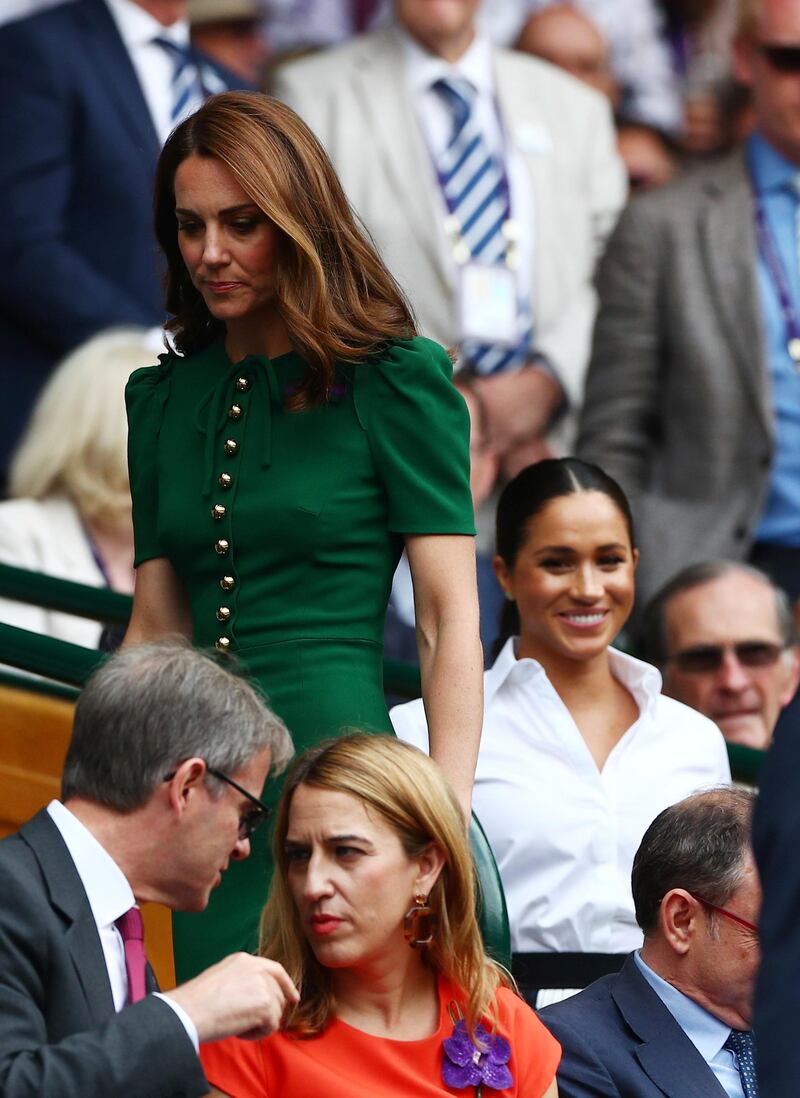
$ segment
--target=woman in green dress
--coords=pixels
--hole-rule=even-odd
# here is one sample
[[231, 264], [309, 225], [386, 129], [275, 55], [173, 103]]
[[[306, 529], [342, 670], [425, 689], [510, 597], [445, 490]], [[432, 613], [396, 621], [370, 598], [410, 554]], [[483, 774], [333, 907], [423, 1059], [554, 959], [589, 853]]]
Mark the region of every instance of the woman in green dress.
[[[156, 232], [168, 263], [167, 304], [176, 352], [133, 374], [128, 386], [129, 450], [137, 571], [134, 605], [126, 645], [178, 633], [237, 656], [287, 723], [298, 750], [348, 730], [391, 731], [382, 691], [382, 627], [393, 571], [405, 546], [414, 580], [420, 665], [433, 752], [468, 812], [481, 722], [481, 667], [469, 474], [467, 411], [451, 382], [451, 364], [441, 346], [416, 336], [410, 307], [354, 218], [325, 152], [299, 117], [278, 101], [252, 93], [228, 93], [214, 97], [172, 133], [161, 155], [156, 182]], [[269, 874], [267, 835], [258, 835], [250, 859], [230, 866], [205, 915], [179, 916], [174, 926], [177, 971], [180, 980], [235, 949], [254, 947]]]

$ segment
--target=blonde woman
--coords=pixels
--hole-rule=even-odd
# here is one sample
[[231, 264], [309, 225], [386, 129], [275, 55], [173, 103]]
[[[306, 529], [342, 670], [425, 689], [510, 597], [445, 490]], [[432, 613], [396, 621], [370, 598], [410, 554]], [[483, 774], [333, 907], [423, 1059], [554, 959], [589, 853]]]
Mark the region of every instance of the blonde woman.
[[[143, 329], [121, 328], [99, 334], [72, 352], [56, 369], [38, 398], [27, 429], [12, 460], [9, 481], [9, 500], [0, 504], [0, 562], [97, 587], [106, 586], [129, 595], [133, 589], [133, 537], [126, 456], [125, 384], [132, 370], [153, 357]], [[102, 626], [96, 622], [8, 600], [0, 600], [0, 621], [87, 647], [97, 647]]]
[[317, 747], [298, 760], [286, 781], [274, 832], [275, 875], [263, 920], [263, 955], [282, 964], [301, 993], [299, 1004], [289, 1008], [281, 1031], [260, 1041], [228, 1039], [201, 1049], [201, 1060], [214, 1094], [243, 1098], [308, 1098], [312, 1095], [368, 1095], [372, 1098], [420, 1098], [487, 1093], [528, 1098], [555, 1098], [560, 1047], [509, 985], [509, 976], [485, 955], [475, 915], [474, 873], [458, 802], [435, 764], [416, 749], [391, 738], [353, 735]]

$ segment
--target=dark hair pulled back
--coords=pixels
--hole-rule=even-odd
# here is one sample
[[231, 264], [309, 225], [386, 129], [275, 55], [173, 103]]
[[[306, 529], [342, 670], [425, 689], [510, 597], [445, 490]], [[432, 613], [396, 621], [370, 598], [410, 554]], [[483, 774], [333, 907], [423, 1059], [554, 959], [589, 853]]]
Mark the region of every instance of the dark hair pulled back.
[[[524, 469], [506, 485], [499, 499], [496, 515], [496, 552], [511, 570], [528, 535], [530, 520], [542, 511], [551, 500], [582, 492], [596, 491], [606, 495], [615, 505], [626, 522], [632, 548], [636, 545], [632, 513], [627, 497], [618, 483], [598, 466], [572, 457], [543, 460]], [[495, 643], [493, 656], [497, 655], [509, 637], [520, 632], [520, 620], [516, 601], [506, 600], [501, 614], [498, 639]]]

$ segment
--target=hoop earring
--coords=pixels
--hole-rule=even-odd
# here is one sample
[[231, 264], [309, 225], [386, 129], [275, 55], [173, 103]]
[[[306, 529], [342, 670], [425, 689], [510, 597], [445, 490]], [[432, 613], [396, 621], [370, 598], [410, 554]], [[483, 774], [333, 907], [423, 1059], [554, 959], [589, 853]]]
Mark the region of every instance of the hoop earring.
[[411, 948], [416, 949], [424, 948], [432, 943], [438, 924], [438, 916], [428, 904], [426, 895], [420, 894], [415, 894], [413, 906], [405, 913], [403, 927], [405, 939]]

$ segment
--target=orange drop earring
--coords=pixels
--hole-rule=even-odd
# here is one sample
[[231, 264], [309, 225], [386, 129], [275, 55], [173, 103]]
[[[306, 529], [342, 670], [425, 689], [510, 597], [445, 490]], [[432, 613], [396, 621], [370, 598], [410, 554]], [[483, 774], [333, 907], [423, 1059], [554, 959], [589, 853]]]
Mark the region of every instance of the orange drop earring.
[[405, 913], [403, 926], [405, 939], [412, 949], [426, 948], [433, 940], [438, 923], [438, 916], [428, 904], [427, 896], [420, 894], [415, 894], [413, 906]]

